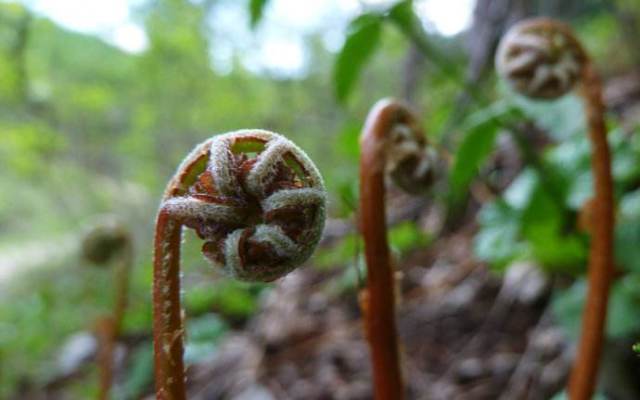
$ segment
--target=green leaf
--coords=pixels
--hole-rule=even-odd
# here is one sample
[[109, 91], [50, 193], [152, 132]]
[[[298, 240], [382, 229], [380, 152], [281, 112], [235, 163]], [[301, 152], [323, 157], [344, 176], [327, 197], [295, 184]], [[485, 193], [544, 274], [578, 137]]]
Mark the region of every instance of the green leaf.
[[535, 123], [544, 129], [555, 139], [561, 142], [575, 135], [586, 131], [584, 113], [582, 104], [580, 100], [577, 96], [573, 95], [564, 96], [557, 100], [544, 102], [535, 100], [528, 99], [523, 96], [511, 96], [512, 103], [518, 106], [521, 111], [529, 118], [537, 122]]
[[579, 272], [583, 270], [587, 257], [587, 248], [584, 240], [579, 235], [563, 235], [555, 229], [554, 225], [541, 223], [531, 226], [527, 226], [524, 235], [531, 247], [533, 258], [540, 262], [548, 271]]
[[539, 185], [539, 179], [538, 175], [534, 169], [530, 167], [527, 167], [514, 179], [504, 192], [502, 197], [509, 206], [517, 210], [523, 211], [530, 203], [531, 199]]
[[[569, 400], [568, 393], [567, 395], [566, 390], [560, 392], [553, 396], [551, 400]], [[593, 397], [592, 400], [607, 400], [608, 398], [604, 395], [602, 393], [596, 392]]]
[[413, 0], [405, 0], [393, 5], [388, 12], [388, 18], [398, 25], [402, 31], [408, 31], [414, 28], [413, 24], [415, 23], [415, 15], [413, 12]]
[[637, 289], [640, 284], [640, 275], [636, 274], [630, 274], [613, 284], [608, 309], [609, 313], [607, 317], [607, 335], [614, 337], [624, 337], [630, 334], [634, 334], [640, 331], [640, 294]]
[[581, 319], [585, 297], [586, 285], [584, 278], [581, 278], [565, 289], [557, 291], [553, 296], [551, 305], [554, 314], [557, 318], [560, 325], [571, 338], [575, 341], [579, 336]]
[[227, 325], [219, 317], [214, 314], [208, 314], [196, 319], [189, 320], [187, 330], [188, 333], [185, 348], [184, 358], [186, 363], [195, 363], [201, 361], [216, 351], [218, 342], [229, 329]]
[[346, 158], [353, 159], [358, 159], [360, 152], [359, 140], [362, 126], [362, 121], [349, 123], [342, 129], [335, 142], [337, 152]]
[[389, 232], [389, 241], [392, 248], [401, 253], [420, 247], [425, 247], [429, 242], [429, 237], [417, 227], [415, 223], [410, 221], [406, 221], [393, 227]]
[[115, 398], [133, 399], [142, 397], [144, 392], [153, 382], [153, 367], [154, 363], [153, 356], [153, 344], [149, 342], [139, 346], [134, 350], [130, 360], [122, 387], [116, 390]]
[[382, 18], [379, 14], [373, 13], [366, 13], [353, 20], [350, 24], [345, 42], [336, 59], [334, 70], [334, 82], [337, 99], [341, 102], [344, 102], [352, 90], [365, 64], [371, 57], [379, 44], [382, 25]]
[[[622, 337], [640, 331], [640, 296], [637, 290], [640, 280], [640, 274], [629, 274], [612, 285], [608, 307], [606, 333], [607, 337]], [[577, 339], [579, 335], [584, 306], [586, 289], [586, 283], [584, 278], [577, 281], [570, 287], [557, 293], [552, 300], [552, 308], [560, 323], [572, 338]]]
[[[564, 207], [564, 203], [559, 204], [550, 193], [548, 186], [543, 183], [538, 174], [528, 168], [514, 182], [504, 196], [512, 199], [510, 204], [522, 210], [519, 223], [521, 227], [522, 237], [529, 243], [532, 256], [549, 270], [556, 270], [560, 268], [566, 272], [579, 269], [584, 263], [586, 259], [586, 245], [581, 236], [565, 233], [567, 218]], [[514, 192], [516, 188], [521, 188], [522, 196], [516, 196]], [[520, 182], [526, 182], [526, 184], [517, 184]], [[519, 201], [513, 201], [515, 197]]]
[[314, 264], [320, 268], [329, 269], [338, 266], [343, 266], [353, 261], [354, 259], [362, 250], [359, 236], [354, 234], [349, 234], [342, 239], [337, 245], [330, 248], [321, 249], [317, 251], [314, 257]]
[[458, 147], [450, 176], [450, 188], [452, 197], [454, 202], [458, 202], [465, 195], [467, 187], [493, 149], [494, 143], [505, 118], [511, 118], [514, 113], [514, 109], [503, 102], [498, 102], [487, 108], [472, 115], [465, 124], [467, 133]]
[[226, 323], [214, 314], [207, 314], [200, 317], [192, 319], [188, 321], [188, 340], [194, 342], [216, 342], [228, 329]]
[[621, 199], [617, 221], [615, 228], [614, 245], [616, 264], [627, 271], [640, 272], [640, 248], [638, 244], [640, 241], [640, 188], [635, 191], [628, 193]]
[[270, 0], [251, 0], [249, 5], [250, 9], [250, 25], [252, 29], [256, 27], [263, 15], [264, 10], [269, 1]]
[[437, 40], [426, 33], [419, 18], [417, 16], [413, 9], [413, 1], [409, 0], [404, 0], [392, 6], [385, 15], [412, 44], [417, 47], [422, 54], [434, 68], [437, 73], [457, 84], [463, 80], [464, 69], [460, 67], [459, 61], [450, 56], [448, 51], [443, 47], [439, 45]]
[[635, 190], [624, 195], [620, 201], [619, 206], [619, 216], [625, 220], [630, 219], [636, 219], [640, 218], [640, 188]]
[[206, 313], [214, 309], [226, 316], [233, 318], [245, 318], [254, 313], [257, 308], [258, 298], [258, 294], [261, 289], [261, 285], [250, 284], [229, 280], [223, 280], [216, 283], [212, 289], [210, 283], [195, 285], [186, 292], [185, 297], [185, 308], [190, 315], [198, 315]]
[[491, 264], [491, 266], [497, 269], [503, 269], [508, 263], [525, 254], [527, 250], [527, 246], [519, 240], [519, 224], [520, 216], [519, 211], [511, 207], [503, 200], [499, 200], [486, 204], [479, 213], [478, 217], [481, 228], [474, 240], [474, 252], [478, 258]]
[[629, 220], [624, 220], [615, 225], [615, 260], [617, 265], [621, 266], [624, 270], [629, 271], [640, 272], [640, 246], [637, 245], [640, 243], [640, 219], [637, 218]]

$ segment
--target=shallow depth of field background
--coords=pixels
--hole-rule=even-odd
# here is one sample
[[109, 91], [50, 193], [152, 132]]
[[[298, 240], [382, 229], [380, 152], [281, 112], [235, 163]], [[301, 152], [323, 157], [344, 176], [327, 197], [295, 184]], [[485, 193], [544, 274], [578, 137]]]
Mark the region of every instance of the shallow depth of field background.
[[[367, 350], [361, 337], [357, 304], [361, 244], [356, 233], [358, 138], [368, 108], [380, 97], [395, 96], [408, 100], [420, 115], [430, 140], [446, 151], [453, 171], [429, 195], [415, 199], [391, 189], [391, 241], [403, 276], [400, 327], [410, 358], [407, 375], [410, 398], [434, 398], [441, 393], [455, 393], [465, 399], [487, 398], [530, 381], [531, 398], [547, 398], [562, 390], [579, 325], [588, 240], [576, 221], [591, 192], [589, 148], [584, 136], [582, 108], [574, 95], [550, 104], [528, 102], [515, 95], [494, 75], [492, 50], [506, 25], [527, 14], [551, 15], [572, 24], [604, 76], [617, 196], [616, 260], [620, 273], [613, 290], [601, 395], [611, 399], [639, 399], [637, 362], [630, 346], [640, 338], [640, 143], [637, 136], [640, 119], [640, 3], [630, 0], [603, 1], [433, 0], [397, 1], [371, 0], [264, 1], [208, 0], [26, 0], [0, 3], [0, 399], [80, 399], [95, 397], [98, 374], [93, 360], [95, 320], [110, 311], [112, 274], [108, 267], [96, 267], [80, 258], [80, 242], [88, 227], [105, 217], [121, 220], [136, 238], [130, 302], [124, 325], [113, 398], [130, 399], [152, 396], [151, 321], [151, 258], [154, 215], [164, 186], [181, 159], [198, 143], [215, 134], [242, 128], [260, 127], [284, 134], [308, 152], [324, 175], [330, 198], [329, 237], [304, 269], [273, 285], [240, 284], [214, 272], [199, 253], [200, 241], [190, 232], [185, 235], [183, 259], [188, 342], [185, 358], [196, 376], [189, 381], [192, 398], [303, 399], [325, 398], [348, 399], [370, 398]], [[530, 168], [491, 116], [506, 115], [529, 136], [535, 152], [563, 182], [563, 204], [552, 204], [537, 172]], [[530, 285], [509, 281], [509, 293], [502, 278], [516, 263], [541, 288], [530, 305], [523, 300]], [[526, 364], [529, 345], [543, 330], [555, 356]], [[373, 26], [354, 33], [362, 16], [374, 18]], [[400, 9], [416, 21], [388, 17], [391, 9]], [[501, 354], [503, 371], [486, 361]], [[526, 316], [509, 326], [513, 313]], [[466, 346], [474, 335], [483, 339]], [[236, 361], [221, 364], [223, 355]]]

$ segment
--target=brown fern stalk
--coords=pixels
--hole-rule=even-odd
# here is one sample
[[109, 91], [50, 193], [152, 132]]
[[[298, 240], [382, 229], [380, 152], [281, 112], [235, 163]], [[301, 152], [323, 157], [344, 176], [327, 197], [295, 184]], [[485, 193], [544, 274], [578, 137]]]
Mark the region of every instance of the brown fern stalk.
[[201, 250], [209, 262], [234, 278], [246, 281], [270, 282], [285, 275], [306, 261], [311, 255], [320, 239], [325, 221], [326, 195], [322, 179], [314, 164], [300, 148], [279, 134], [261, 130], [241, 130], [213, 137], [198, 146], [187, 156], [167, 186], [157, 218], [154, 249], [153, 318], [156, 397], [161, 400], [185, 400], [185, 375], [183, 357], [183, 317], [180, 302], [180, 240], [183, 226], [193, 229], [205, 242]]
[[116, 345], [117, 334], [115, 331], [115, 322], [112, 316], [110, 316], [99, 319], [96, 325], [96, 334], [98, 341], [97, 361], [99, 369], [99, 383], [98, 400], [106, 400], [110, 398], [110, 394], [113, 381], [114, 370], [115, 343]]
[[512, 27], [502, 40], [497, 53], [496, 63], [498, 70], [517, 91], [535, 99], [552, 99], [562, 96], [578, 83], [585, 107], [589, 138], [592, 149], [592, 167], [595, 190], [592, 206], [595, 220], [591, 230], [592, 234], [587, 281], [588, 287], [585, 308], [583, 314], [581, 337], [578, 345], [576, 358], [569, 382], [569, 395], [572, 400], [588, 400], [592, 398], [596, 386], [599, 362], [602, 351], [609, 293], [613, 272], [613, 257], [614, 201], [610, 151], [608, 146], [600, 79], [588, 55], [568, 26], [550, 19], [538, 18], [521, 22]]
[[128, 230], [118, 221], [111, 219], [104, 219], [97, 223], [85, 236], [82, 243], [83, 257], [90, 262], [97, 265], [107, 265], [111, 260], [116, 259], [116, 264], [114, 268], [114, 301], [113, 310], [110, 316], [104, 317], [97, 322], [96, 327], [99, 344], [97, 359], [99, 368], [99, 379], [100, 383], [98, 397], [101, 400], [109, 399], [113, 379], [116, 342], [122, 328], [122, 324], [126, 310], [128, 296], [130, 272], [133, 261], [133, 241]]
[[157, 215], [154, 245], [153, 299], [153, 321], [156, 394], [159, 400], [184, 400], [186, 396], [183, 357], [184, 350], [183, 339], [183, 328], [180, 301], [180, 256], [181, 224], [174, 221], [166, 210], [161, 209]]
[[404, 395], [395, 317], [394, 276], [387, 237], [387, 229], [385, 217], [385, 174], [388, 172], [400, 187], [415, 191], [430, 185], [433, 178], [425, 141], [416, 119], [408, 107], [398, 101], [386, 99], [378, 102], [369, 113], [360, 138], [360, 227], [364, 241], [364, 247], [367, 269], [367, 285], [360, 298], [367, 340], [369, 341], [373, 371], [374, 389], [374, 397], [379, 400], [401, 400]]
[[613, 182], [611, 170], [611, 158], [604, 119], [604, 107], [602, 99], [602, 89], [600, 80], [590, 61], [582, 71], [582, 96], [584, 100], [593, 155], [592, 162], [595, 189], [594, 200], [594, 217], [596, 222], [592, 228], [592, 240], [588, 273], [588, 288], [582, 324], [582, 335], [578, 346], [576, 359], [569, 383], [569, 395], [572, 400], [591, 399], [596, 386], [599, 363], [602, 351], [609, 295], [614, 269], [613, 262], [613, 243], [614, 213]]

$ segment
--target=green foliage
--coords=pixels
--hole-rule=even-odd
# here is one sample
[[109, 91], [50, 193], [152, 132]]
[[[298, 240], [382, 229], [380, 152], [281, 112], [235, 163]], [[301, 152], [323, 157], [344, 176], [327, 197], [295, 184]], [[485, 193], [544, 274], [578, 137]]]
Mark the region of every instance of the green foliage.
[[[608, 306], [606, 333], [608, 337], [617, 338], [624, 337], [632, 334], [637, 335], [640, 331], [640, 320], [630, 316], [636, 315], [640, 305], [640, 294], [637, 289], [640, 282], [640, 274], [635, 273], [627, 275], [613, 283]], [[584, 279], [580, 279], [565, 290], [557, 292], [553, 298], [552, 309], [565, 329], [573, 338], [577, 339], [579, 335], [581, 319], [585, 301], [586, 291], [586, 283]]]
[[640, 333], [640, 321], [632, 316], [636, 315], [640, 305], [640, 292], [638, 288], [640, 284], [640, 274], [629, 274], [618, 280], [613, 284], [610, 299], [609, 313], [607, 317], [607, 335], [611, 337], [624, 337], [632, 334], [634, 335]]
[[[344, 238], [337, 244], [330, 248], [320, 249], [316, 254], [313, 260], [315, 266], [328, 269], [342, 267], [342, 272], [338, 278], [327, 283], [325, 289], [330, 294], [336, 296], [355, 291], [366, 277], [366, 266], [364, 260], [362, 239], [357, 234], [350, 234]], [[431, 238], [419, 229], [414, 222], [406, 221], [390, 228], [388, 235], [390, 246], [393, 252], [392, 257], [399, 258], [410, 251], [428, 246]]]
[[457, 203], [463, 198], [470, 183], [477, 173], [482, 164], [493, 151], [495, 140], [499, 132], [503, 129], [504, 123], [518, 116], [517, 112], [507, 103], [499, 102], [470, 116], [462, 127], [465, 134], [457, 148], [449, 179], [452, 203]]
[[[584, 130], [582, 114], [582, 107], [576, 98], [570, 97], [550, 105], [512, 98], [515, 110], [511, 112], [512, 118], [524, 115], [536, 119], [536, 123], [549, 130], [550, 135], [561, 143], [540, 155], [528, 154], [537, 161], [518, 175], [503, 194], [501, 199], [483, 206], [479, 216], [480, 229], [475, 241], [475, 249], [478, 256], [498, 268], [502, 268], [515, 259], [524, 258], [534, 259], [549, 270], [568, 273], [578, 273], [584, 270], [587, 257], [587, 238], [577, 230], [576, 214], [593, 193], [590, 167], [591, 149]], [[615, 129], [609, 133], [609, 142], [614, 155], [612, 165], [616, 193], [623, 193], [633, 187], [640, 177], [640, 147], [636, 138]], [[635, 267], [633, 244], [640, 234], [634, 226], [637, 219], [635, 196], [629, 195], [622, 198], [627, 212], [624, 218], [619, 218], [616, 233], [617, 261], [627, 268]], [[456, 157], [465, 154], [462, 144]], [[468, 147], [475, 149], [482, 146], [476, 144]]]
[[[15, 284], [8, 290], [4, 291], [0, 300], [0, 345], [3, 362], [9, 362], [12, 368], [3, 372], [0, 376], [0, 397], [5, 398], [9, 397], [5, 390], [9, 390], [19, 377], [26, 378], [40, 384], [50, 378], [58, 371], [49, 363], [41, 363], [43, 359], [54, 360], [57, 349], [69, 335], [80, 330], [91, 330], [93, 322], [111, 309], [112, 292], [100, 289], [111, 286], [111, 273], [107, 270], [88, 267], [63, 268], [59, 266], [53, 266], [49, 269], [41, 270], [30, 275], [28, 282], [21, 285]], [[19, 298], [21, 301], [8, 301], [12, 298]]]
[[[319, 249], [314, 258], [314, 265], [324, 268], [332, 268], [345, 265], [352, 264], [354, 259], [358, 257], [363, 250], [360, 235], [350, 234], [340, 240], [340, 242], [331, 248], [323, 249]], [[410, 251], [427, 246], [431, 238], [418, 228], [415, 223], [411, 221], [405, 221], [389, 228], [388, 236], [390, 247], [395, 251], [401, 254], [405, 254]]]
[[513, 105], [523, 116], [533, 121], [554, 139], [561, 143], [568, 139], [576, 137], [586, 131], [585, 121], [583, 117], [583, 105], [579, 98], [574, 94], [570, 94], [553, 101], [536, 101], [510, 92], [504, 101]]
[[6, 124], [0, 123], [0, 135], [3, 139], [0, 143], [0, 167], [14, 171], [17, 175], [37, 178], [41, 178], [49, 168], [47, 161], [53, 158], [66, 147], [65, 138], [45, 124], [37, 122], [29, 122]]
[[[427, 34], [424, 29], [421, 22], [413, 10], [413, 1], [409, 0], [403, 0], [390, 7], [386, 15], [387, 19], [396, 26], [399, 31], [417, 48], [431, 65], [437, 70], [439, 78], [444, 78], [454, 82], [459, 86], [463, 86], [463, 79], [464, 70], [460, 67], [465, 61], [458, 60], [451, 56], [450, 51], [443, 49], [436, 35]], [[474, 95], [480, 101], [480, 96], [473, 88], [467, 87]]]
[[357, 293], [358, 290], [363, 287], [366, 276], [366, 266], [364, 260], [364, 256], [361, 256], [355, 259], [356, 263], [352, 263], [347, 265], [337, 279], [332, 280], [326, 283], [323, 291], [333, 297], [335, 297], [346, 294], [352, 295]]
[[207, 314], [188, 321], [187, 331], [188, 333], [185, 345], [185, 351], [184, 358], [186, 363], [195, 363], [201, 361], [205, 358], [210, 356], [216, 349], [218, 340], [223, 337], [228, 328], [226, 324], [220, 318], [213, 314]]
[[362, 245], [361, 240], [358, 235], [350, 234], [340, 240], [340, 242], [333, 247], [325, 249], [321, 248], [316, 253], [313, 260], [315, 265], [321, 268], [334, 268], [352, 263], [354, 259], [358, 257], [362, 250]]
[[[351, 21], [345, 42], [336, 59], [334, 70], [334, 84], [337, 99], [341, 102], [345, 102], [366, 64], [379, 46], [382, 27], [387, 23], [392, 24], [403, 35], [405, 40], [416, 46], [427, 60], [434, 66], [438, 73], [437, 77], [439, 81], [444, 77], [454, 82], [460, 88], [463, 77], [463, 71], [459, 66], [459, 61], [451, 57], [437, 44], [435, 39], [425, 32], [420, 21], [413, 11], [413, 0], [402, 0], [393, 4], [386, 9], [364, 12]], [[435, 84], [440, 85], [441, 81]]]
[[484, 206], [479, 213], [478, 220], [482, 228], [475, 237], [474, 242], [474, 251], [477, 257], [482, 260], [490, 263], [494, 267], [502, 269], [510, 262], [526, 254], [527, 246], [519, 240], [519, 235], [518, 211], [511, 207], [503, 200], [499, 199]]
[[344, 102], [352, 90], [361, 71], [365, 64], [371, 57], [378, 46], [381, 32], [383, 19], [378, 13], [367, 13], [359, 16], [350, 23], [344, 45], [337, 57], [334, 69], [334, 80], [336, 95], [339, 101]]
[[185, 294], [185, 308], [190, 315], [200, 315], [215, 310], [219, 312], [224, 316], [236, 319], [243, 319], [249, 317], [257, 310], [259, 298], [266, 285], [245, 283], [231, 280], [223, 280], [215, 283], [208, 281], [190, 287]]
[[148, 342], [138, 347], [132, 355], [130, 363], [131, 365], [128, 369], [128, 373], [122, 387], [117, 393], [118, 398], [128, 399], [139, 399], [153, 384], [153, 343]]
[[[615, 12], [609, 13], [601, 13], [594, 15], [585, 23], [578, 25], [576, 33], [579, 38], [590, 38], [584, 41], [587, 51], [596, 62], [599, 68], [605, 75], [610, 71], [614, 71], [624, 69], [626, 65], [631, 65], [638, 60], [634, 58], [634, 54], [637, 58], [637, 48], [633, 40], [628, 40], [622, 35], [620, 19], [616, 17], [616, 13], [623, 13], [630, 16], [629, 21], [634, 21], [631, 10], [635, 8], [636, 11], [638, 3], [631, 0], [635, 6], [627, 5], [622, 5], [622, 9], [619, 9]], [[616, 46], [612, 46], [611, 43], [620, 43]]]
[[568, 221], [564, 212], [563, 204], [557, 204], [549, 192], [538, 178], [533, 182], [533, 189], [522, 211], [520, 222], [522, 237], [529, 243], [531, 250], [531, 256], [549, 269], [563, 270], [567, 272], [575, 272], [586, 259], [587, 250], [585, 242], [576, 234], [567, 233], [565, 227]]
[[[517, 109], [515, 113], [532, 119], [560, 143], [542, 154], [534, 154], [530, 149], [519, 147], [528, 165], [498, 198], [482, 207], [478, 220], [480, 229], [475, 239], [474, 248], [476, 255], [500, 270], [516, 259], [533, 259], [551, 272], [578, 274], [585, 272], [588, 255], [588, 237], [578, 231], [577, 215], [593, 192], [591, 173], [591, 147], [585, 133], [583, 109], [577, 98], [571, 96], [551, 104], [527, 101], [518, 97], [507, 100]], [[640, 324], [634, 316], [640, 307], [639, 274], [637, 243], [640, 238], [640, 195], [636, 189], [640, 173], [640, 149], [636, 135], [630, 135], [614, 128], [610, 132], [608, 138], [612, 154], [612, 169], [616, 194], [621, 198], [615, 231], [616, 266], [629, 272], [613, 284], [609, 304], [606, 334], [610, 337], [623, 337], [640, 332]], [[585, 279], [581, 277], [569, 287], [555, 292], [552, 307], [560, 322], [574, 338], [578, 337], [585, 299]], [[465, 148], [461, 146], [456, 157], [463, 157]], [[473, 143], [472, 148], [482, 147]]]
[[[566, 391], [562, 391], [551, 398], [551, 400], [569, 400], [568, 393], [567, 395]], [[594, 394], [593, 398], [590, 400], [607, 400], [607, 397], [601, 393], [600, 394], [599, 392]]]
[[415, 222], [411, 221], [405, 221], [391, 228], [389, 232], [389, 241], [392, 249], [402, 254], [417, 248], [423, 248], [427, 246], [430, 241], [430, 238], [416, 226]]
[[[566, 205], [572, 209], [578, 209], [590, 197], [593, 190], [593, 184], [590, 171], [591, 153], [590, 145], [582, 130], [578, 131], [545, 154], [545, 160], [549, 165], [551, 170], [561, 176], [566, 183]], [[608, 138], [611, 151], [614, 156], [612, 160], [612, 172], [614, 179], [614, 189], [617, 196], [633, 187], [635, 181], [640, 175], [640, 142], [635, 135], [629, 135], [617, 128], [609, 132]]]
[[359, 198], [358, 162], [360, 150], [359, 147], [359, 139], [361, 127], [359, 123], [358, 124], [352, 123], [343, 128], [336, 140], [335, 145], [335, 149], [338, 154], [345, 159], [353, 160], [350, 165], [340, 166], [340, 172], [336, 173], [332, 182], [327, 182], [330, 191], [336, 194], [338, 200], [335, 212], [337, 217], [348, 218], [357, 210]]
[[389, 9], [388, 14], [388, 18], [393, 22], [399, 27], [401, 31], [410, 31], [414, 28], [416, 23], [418, 23], [417, 19], [413, 11], [413, 0], [403, 0], [395, 4]]
[[637, 243], [640, 243], [640, 189], [627, 194], [621, 199], [618, 217], [618, 222], [616, 226], [614, 243], [616, 263], [632, 273], [640, 273], [640, 248]]
[[253, 29], [258, 25], [263, 15], [264, 10], [268, 4], [270, 0], [250, 0], [249, 6], [250, 14], [250, 25]]

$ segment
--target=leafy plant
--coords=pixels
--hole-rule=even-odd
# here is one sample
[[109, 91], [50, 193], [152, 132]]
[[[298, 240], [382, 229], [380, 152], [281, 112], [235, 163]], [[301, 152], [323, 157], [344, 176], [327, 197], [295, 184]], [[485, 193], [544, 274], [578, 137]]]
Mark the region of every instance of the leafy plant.
[[376, 13], [367, 13], [361, 15], [350, 23], [344, 45], [336, 59], [334, 74], [334, 79], [337, 98], [341, 101], [345, 101], [348, 95], [352, 90], [361, 71], [365, 64], [372, 55], [378, 44], [382, 28], [383, 19], [382, 16]]
[[249, 0], [250, 21], [250, 25], [253, 29], [256, 27], [262, 18], [265, 9], [269, 2], [269, 0]]
[[457, 147], [453, 164], [450, 171], [449, 180], [450, 195], [451, 201], [454, 205], [460, 202], [465, 195], [471, 181], [477, 174], [479, 169], [493, 150], [496, 138], [507, 123], [521, 119], [522, 113], [509, 102], [497, 102], [482, 110], [468, 117], [463, 125], [462, 130], [465, 134]]
[[391, 25], [417, 46], [430, 62], [435, 65], [441, 74], [458, 82], [461, 81], [462, 72], [457, 63], [444, 54], [424, 31], [418, 18], [413, 12], [413, 0], [401, 0], [385, 8], [364, 12], [351, 21], [345, 41], [335, 61], [333, 78], [336, 96], [340, 102], [345, 102], [352, 91], [364, 67], [379, 47], [381, 36], [385, 26]]

